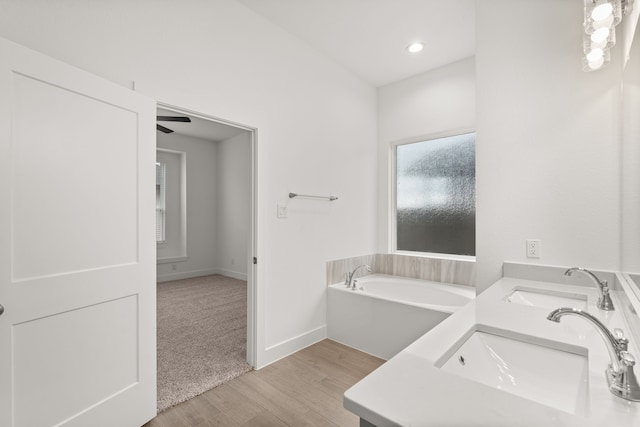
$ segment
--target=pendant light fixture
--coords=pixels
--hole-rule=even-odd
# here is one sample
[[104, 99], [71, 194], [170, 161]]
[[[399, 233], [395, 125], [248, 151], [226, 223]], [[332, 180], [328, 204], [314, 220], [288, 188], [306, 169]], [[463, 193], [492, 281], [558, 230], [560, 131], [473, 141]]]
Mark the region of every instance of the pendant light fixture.
[[583, 71], [594, 71], [602, 68], [610, 62], [610, 48], [614, 46], [616, 41], [615, 26], [621, 22], [623, 15], [627, 15], [631, 12], [633, 0], [584, 0], [583, 43]]

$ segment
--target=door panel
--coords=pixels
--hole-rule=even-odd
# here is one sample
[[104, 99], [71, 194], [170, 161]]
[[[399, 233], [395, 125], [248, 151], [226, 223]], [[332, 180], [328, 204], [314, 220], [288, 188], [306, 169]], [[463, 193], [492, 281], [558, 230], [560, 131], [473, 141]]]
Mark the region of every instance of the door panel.
[[155, 258], [155, 102], [124, 88], [0, 38], [0, 238], [0, 302], [6, 309], [0, 317], [0, 426], [21, 427], [62, 426], [140, 426], [156, 414]]
[[[49, 425], [50, 420], [64, 420], [113, 395], [124, 391], [138, 382], [137, 357], [138, 342], [134, 326], [137, 320], [137, 295], [126, 297], [41, 318], [18, 324], [13, 326], [14, 392], [16, 425], [37, 426]], [[32, 400], [41, 402], [36, 411], [33, 406]], [[62, 400], [49, 398], [57, 395], [65, 396]]]
[[[13, 251], [13, 279], [18, 281], [41, 276], [71, 272], [137, 262], [137, 180], [139, 172], [137, 162], [138, 141], [136, 113], [85, 95], [22, 75], [15, 75], [13, 82], [14, 102], [12, 118], [12, 137]], [[59, 251], [61, 243], [65, 245], [65, 251]]]

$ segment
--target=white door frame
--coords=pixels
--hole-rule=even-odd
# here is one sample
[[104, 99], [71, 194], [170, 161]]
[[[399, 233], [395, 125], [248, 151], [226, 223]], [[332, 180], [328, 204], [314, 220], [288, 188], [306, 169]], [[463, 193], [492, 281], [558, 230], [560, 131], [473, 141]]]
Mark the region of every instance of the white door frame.
[[257, 364], [257, 283], [256, 265], [253, 260], [257, 257], [257, 212], [258, 198], [257, 175], [257, 129], [253, 127], [187, 109], [162, 102], [157, 102], [158, 108], [171, 111], [178, 114], [186, 115], [245, 130], [250, 133], [251, 155], [251, 209], [249, 247], [247, 277], [247, 342], [246, 355], [247, 361], [254, 369]]

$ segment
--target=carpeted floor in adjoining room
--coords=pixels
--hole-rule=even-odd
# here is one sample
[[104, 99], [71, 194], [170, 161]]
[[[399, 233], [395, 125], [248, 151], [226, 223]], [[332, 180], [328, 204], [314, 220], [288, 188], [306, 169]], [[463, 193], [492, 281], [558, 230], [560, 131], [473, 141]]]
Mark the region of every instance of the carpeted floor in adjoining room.
[[247, 372], [253, 368], [246, 362], [247, 283], [243, 281], [219, 275], [201, 277], [158, 283], [157, 287], [158, 365], [158, 412], [189, 399]]

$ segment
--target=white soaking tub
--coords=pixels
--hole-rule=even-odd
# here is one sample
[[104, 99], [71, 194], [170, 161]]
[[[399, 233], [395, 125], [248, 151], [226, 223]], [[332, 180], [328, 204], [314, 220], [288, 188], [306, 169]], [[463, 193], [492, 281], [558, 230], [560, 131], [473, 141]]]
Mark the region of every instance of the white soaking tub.
[[357, 290], [347, 289], [342, 282], [329, 286], [327, 306], [327, 333], [329, 338], [354, 348], [385, 359], [389, 359], [475, 297], [475, 288], [380, 274], [373, 274], [357, 279]]

